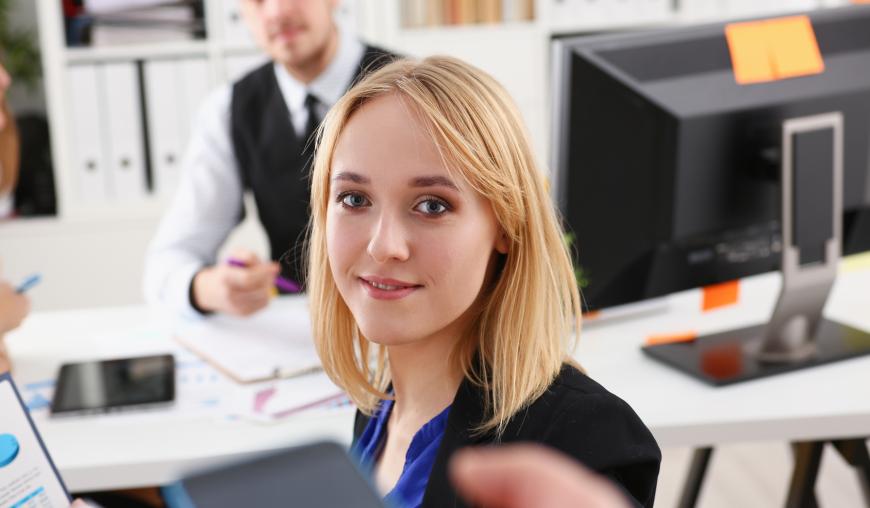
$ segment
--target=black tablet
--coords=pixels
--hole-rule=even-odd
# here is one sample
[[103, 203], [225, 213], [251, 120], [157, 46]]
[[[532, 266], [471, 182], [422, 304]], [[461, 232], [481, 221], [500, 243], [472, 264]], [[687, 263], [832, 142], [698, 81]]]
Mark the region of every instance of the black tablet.
[[175, 365], [173, 356], [168, 354], [64, 364], [60, 369], [51, 406], [52, 415], [64, 414], [101, 412], [147, 406], [160, 406], [172, 403], [175, 397]]
[[385, 508], [383, 502], [369, 482], [357, 468], [343, 447], [335, 443], [322, 442], [273, 453], [250, 461], [191, 476], [183, 480], [176, 492], [182, 499], [181, 506], [217, 508], [236, 508], [240, 506], [326, 508], [344, 507], [351, 508]]

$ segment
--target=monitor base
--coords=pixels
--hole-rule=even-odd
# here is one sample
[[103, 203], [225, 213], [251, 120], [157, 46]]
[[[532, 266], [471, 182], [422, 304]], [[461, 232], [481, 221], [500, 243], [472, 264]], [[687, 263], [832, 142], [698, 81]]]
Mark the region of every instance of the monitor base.
[[765, 335], [766, 326], [762, 325], [727, 331], [700, 337], [691, 342], [646, 346], [642, 348], [645, 354], [674, 368], [712, 385], [722, 386], [816, 366], [870, 354], [870, 333], [833, 321], [822, 319], [813, 342], [816, 354], [791, 362], [765, 362], [759, 358], [760, 345]]

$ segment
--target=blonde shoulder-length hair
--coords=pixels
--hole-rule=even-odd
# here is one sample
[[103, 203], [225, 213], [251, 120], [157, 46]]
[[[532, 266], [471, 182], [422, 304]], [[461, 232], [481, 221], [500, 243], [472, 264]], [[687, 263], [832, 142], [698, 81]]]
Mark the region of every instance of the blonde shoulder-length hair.
[[449, 359], [461, 368], [465, 377], [485, 389], [485, 422], [469, 422], [480, 432], [494, 430], [500, 434], [512, 416], [545, 392], [571, 354], [580, 325], [580, 298], [573, 268], [554, 205], [548, 193], [546, 178], [535, 162], [521, 118], [507, 92], [489, 74], [451, 57], [430, 57], [421, 61], [397, 60], [368, 75], [344, 95], [327, 114], [320, 130], [312, 172], [311, 217], [308, 240], [309, 257], [308, 288], [314, 339], [325, 371], [365, 413], [371, 414], [381, 399], [385, 399], [389, 376], [384, 348], [365, 339], [338, 290], [330, 270], [325, 234], [333, 153], [341, 133], [353, 114], [374, 98], [395, 93], [415, 110], [440, 152], [446, 167], [489, 201], [497, 221], [508, 238], [508, 252], [500, 262], [500, 268], [482, 290], [475, 304], [477, 317]]

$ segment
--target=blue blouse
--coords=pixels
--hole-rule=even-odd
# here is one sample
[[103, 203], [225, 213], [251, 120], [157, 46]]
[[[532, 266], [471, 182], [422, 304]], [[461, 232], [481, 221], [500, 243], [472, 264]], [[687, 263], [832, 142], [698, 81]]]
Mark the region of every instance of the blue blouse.
[[[405, 508], [415, 508], [421, 505], [431, 471], [446, 427], [450, 406], [449, 406], [427, 423], [414, 435], [407, 451], [402, 472], [395, 486], [384, 498], [388, 505]], [[386, 441], [387, 425], [393, 405], [393, 400], [384, 400], [370, 420], [353, 449], [353, 455], [357, 457], [364, 470], [371, 472], [382, 451]]]

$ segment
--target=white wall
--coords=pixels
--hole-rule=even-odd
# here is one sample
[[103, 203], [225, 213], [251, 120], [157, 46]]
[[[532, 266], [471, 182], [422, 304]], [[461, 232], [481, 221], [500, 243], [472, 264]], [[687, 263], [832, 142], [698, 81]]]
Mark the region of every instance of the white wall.
[[[42, 274], [42, 282], [28, 293], [34, 310], [50, 310], [143, 303], [142, 280], [145, 252], [158, 224], [158, 219], [151, 218], [114, 220], [108, 218], [98, 223], [66, 221], [62, 222], [52, 219], [22, 219], [0, 223], [0, 258], [2, 262], [2, 277], [14, 284], [33, 272]], [[243, 247], [253, 250], [263, 257], [268, 256], [268, 241], [256, 217], [256, 213], [251, 197], [246, 197], [247, 218], [232, 234], [218, 256], [223, 259], [232, 248]]]

